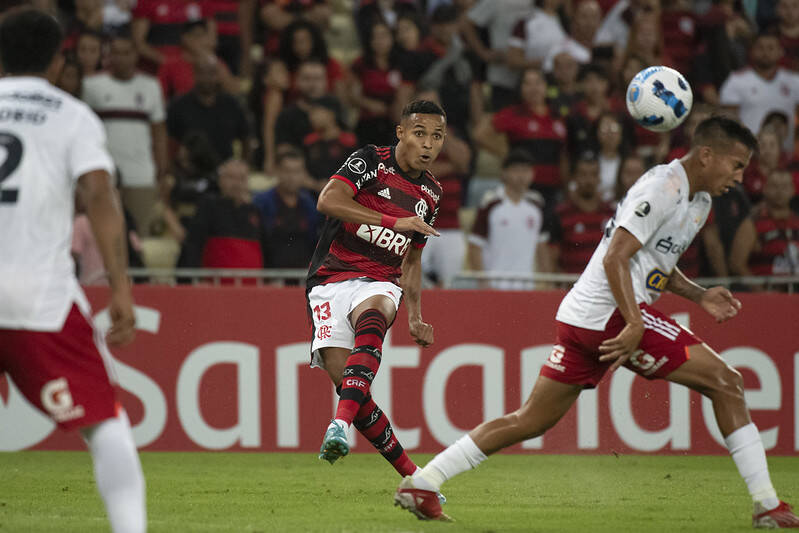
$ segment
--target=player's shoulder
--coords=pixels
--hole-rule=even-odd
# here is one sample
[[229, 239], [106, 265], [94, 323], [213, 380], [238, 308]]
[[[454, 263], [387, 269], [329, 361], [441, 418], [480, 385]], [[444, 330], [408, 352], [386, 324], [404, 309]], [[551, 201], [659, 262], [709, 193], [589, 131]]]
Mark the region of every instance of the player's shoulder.
[[642, 195], [665, 202], [676, 201], [681, 197], [683, 192], [682, 188], [688, 185], [684, 177], [684, 170], [679, 162], [658, 165], [653, 167], [646, 172], [637, 180], [628, 193], [632, 196]]
[[[428, 187], [433, 189], [439, 196], [443, 192], [443, 188], [439, 181], [435, 177], [431, 171], [425, 169], [424, 174], [425, 179], [423, 182], [423, 187]], [[433, 198], [438, 202], [440, 198]]]
[[373, 144], [368, 144], [359, 148], [352, 152], [348, 158], [348, 162], [357, 159], [361, 159], [365, 163], [375, 162], [381, 158], [378, 154], [379, 147]]
[[543, 197], [538, 191], [533, 190], [529, 190], [524, 193], [523, 198], [525, 202], [534, 206], [539, 209], [544, 209], [545, 201]]
[[487, 190], [483, 195], [479, 204], [479, 208], [483, 210], [490, 210], [501, 204], [504, 198], [504, 190], [501, 186], [494, 189]]

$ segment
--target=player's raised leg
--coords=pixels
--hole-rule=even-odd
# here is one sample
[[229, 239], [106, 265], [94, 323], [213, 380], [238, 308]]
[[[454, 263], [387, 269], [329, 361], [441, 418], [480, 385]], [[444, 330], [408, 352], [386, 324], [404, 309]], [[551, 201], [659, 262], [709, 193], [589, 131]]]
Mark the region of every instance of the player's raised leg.
[[725, 363], [720, 356], [705, 344], [697, 344], [689, 347], [689, 360], [667, 376], [666, 380], [685, 385], [709, 398], [712, 402], [716, 420], [730, 454], [747, 486], [754, 504], [753, 526], [767, 528], [799, 528], [799, 520], [789, 505], [779, 500], [770, 478], [764, 447], [757, 428], [751, 420], [744, 396], [743, 381], [740, 373]]
[[395, 493], [395, 504], [407, 509], [421, 519], [449, 520], [438, 503], [436, 495], [444, 482], [461, 473], [476, 467], [490, 455], [500, 450], [531, 438], [539, 436], [555, 425], [570, 408], [583, 389], [582, 385], [577, 385], [562, 383], [540, 375], [529, 398], [521, 408], [504, 416], [481, 424], [437, 455], [424, 467], [412, 477], [405, 478]]

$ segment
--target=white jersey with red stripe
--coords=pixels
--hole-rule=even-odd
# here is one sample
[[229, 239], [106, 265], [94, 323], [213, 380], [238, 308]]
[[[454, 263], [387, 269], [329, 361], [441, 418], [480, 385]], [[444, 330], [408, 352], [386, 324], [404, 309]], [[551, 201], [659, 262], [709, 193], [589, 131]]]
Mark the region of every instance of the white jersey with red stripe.
[[595, 330], [604, 330], [608, 320], [617, 307], [604, 270], [603, 261], [611, 239], [618, 227], [624, 227], [643, 245], [630, 260], [630, 271], [636, 303], [654, 303], [665, 288], [669, 277], [683, 252], [690, 244], [705, 222], [711, 207], [711, 196], [706, 192], [697, 192], [689, 199], [689, 182], [683, 165], [676, 159], [667, 165], [659, 165], [646, 172], [630, 189], [618, 206], [614, 217], [607, 225], [603, 238], [580, 277], [561, 303], [556, 316], [558, 321], [578, 327]]
[[113, 173], [113, 162], [105, 147], [106, 139], [102, 124], [87, 105], [37, 77], [10, 77], [0, 79], [0, 328], [59, 332], [73, 303], [77, 302], [86, 310], [88, 305], [75, 277], [75, 268], [70, 252], [74, 211], [75, 186], [79, 177], [91, 171], [102, 170]]

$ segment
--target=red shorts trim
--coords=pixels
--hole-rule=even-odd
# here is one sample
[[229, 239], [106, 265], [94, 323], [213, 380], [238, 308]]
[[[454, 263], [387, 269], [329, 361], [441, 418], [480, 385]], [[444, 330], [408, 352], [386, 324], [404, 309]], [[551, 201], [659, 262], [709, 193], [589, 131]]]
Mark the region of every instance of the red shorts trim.
[[0, 372], [6, 372], [28, 401], [55, 421], [62, 429], [69, 430], [90, 426], [117, 415], [117, 406], [115, 390], [111, 382], [101, 350], [106, 350], [103, 340], [93, 327], [91, 321], [73, 304], [61, 331], [51, 332], [0, 329]]
[[[613, 362], [599, 362], [599, 346], [605, 340], [615, 337], [624, 327], [626, 323], [617, 308], [609, 319], [604, 331], [600, 331], [581, 328], [560, 322], [557, 323], [557, 340], [552, 353], [541, 370], [541, 375], [563, 383], [583, 385], [587, 388], [595, 388]], [[639, 304], [644, 319], [645, 329], [638, 350], [624, 366], [647, 379], [663, 379], [689, 359], [688, 347], [697, 344], [702, 344], [702, 340], [667, 316], [646, 304]]]

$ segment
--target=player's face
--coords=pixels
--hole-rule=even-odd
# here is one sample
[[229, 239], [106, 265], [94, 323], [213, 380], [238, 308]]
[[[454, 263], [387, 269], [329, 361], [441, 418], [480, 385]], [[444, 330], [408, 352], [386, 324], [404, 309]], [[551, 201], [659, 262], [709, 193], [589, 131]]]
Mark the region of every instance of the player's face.
[[403, 145], [404, 161], [412, 170], [419, 171], [426, 170], [438, 156], [443, 146], [446, 133], [446, 121], [442, 115], [415, 113], [403, 120], [397, 128], [397, 137]]
[[707, 176], [705, 190], [715, 197], [726, 192], [736, 184], [742, 182], [743, 171], [749, 163], [751, 156], [751, 152], [743, 143], [735, 142], [728, 148], [721, 148], [703, 147], [709, 150], [706, 166]]

